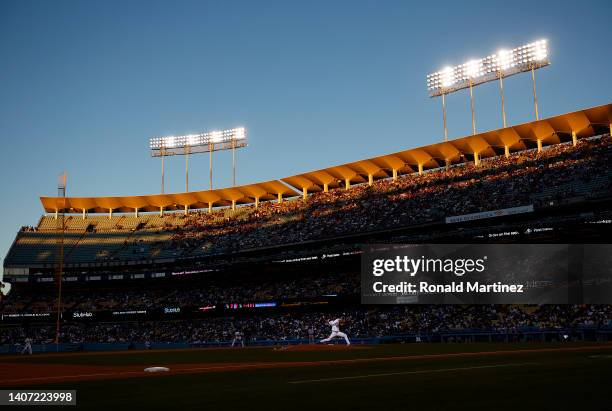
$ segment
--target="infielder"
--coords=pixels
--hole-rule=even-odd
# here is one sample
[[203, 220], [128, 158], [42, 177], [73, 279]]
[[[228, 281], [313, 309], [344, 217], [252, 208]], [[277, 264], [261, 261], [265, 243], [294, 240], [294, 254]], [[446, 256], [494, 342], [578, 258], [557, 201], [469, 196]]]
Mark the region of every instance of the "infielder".
[[21, 354], [25, 354], [27, 352], [30, 356], [32, 353], [32, 339], [28, 337], [25, 340], [24, 348], [22, 350]]
[[312, 326], [310, 326], [307, 331], [308, 333], [308, 338], [309, 344], [313, 344], [315, 343], [314, 330]]
[[336, 319], [328, 322], [331, 327], [332, 327], [332, 331], [329, 337], [320, 341], [322, 343], [328, 342], [329, 341], [336, 337], [340, 337], [345, 339], [347, 346], [351, 344], [349, 340], [347, 335], [344, 333], [339, 331], [339, 327], [340, 319]]
[[238, 341], [244, 349], [245, 346], [241, 331], [236, 331], [235, 334], [231, 347], [234, 347], [235, 343]]

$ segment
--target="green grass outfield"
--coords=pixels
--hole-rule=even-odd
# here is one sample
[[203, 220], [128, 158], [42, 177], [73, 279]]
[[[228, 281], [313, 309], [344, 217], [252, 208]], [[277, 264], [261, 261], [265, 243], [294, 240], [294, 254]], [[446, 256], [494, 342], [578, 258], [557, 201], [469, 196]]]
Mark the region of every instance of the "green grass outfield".
[[[612, 410], [612, 345], [586, 344], [400, 344], [313, 350], [290, 349], [278, 351], [268, 348], [223, 349], [46, 355], [16, 358], [0, 357], [0, 367], [18, 367], [22, 364], [52, 364], [108, 366], [115, 365], [141, 371], [145, 366], [213, 365], [218, 368], [204, 372], [90, 381], [77, 381], [31, 385], [26, 388], [77, 389], [78, 408], [107, 411], [153, 409], [178, 410], [194, 409], [201, 410], [236, 409], [254, 410], [341, 409], [466, 409], [509, 410], [526, 409], [549, 410]], [[223, 368], [225, 364], [239, 367], [229, 370]], [[274, 365], [274, 368], [258, 368], [262, 364]], [[248, 364], [253, 368], [239, 369]]]

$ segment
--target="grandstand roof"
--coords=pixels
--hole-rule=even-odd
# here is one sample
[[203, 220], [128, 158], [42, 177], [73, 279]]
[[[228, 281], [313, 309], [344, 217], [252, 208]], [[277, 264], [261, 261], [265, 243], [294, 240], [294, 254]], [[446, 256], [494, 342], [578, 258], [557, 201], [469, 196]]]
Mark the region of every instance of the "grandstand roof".
[[398, 174], [412, 173], [420, 169], [424, 170], [473, 160], [475, 152], [481, 159], [503, 154], [506, 146], [510, 152], [520, 151], [537, 146], [539, 140], [543, 146], [572, 140], [572, 132], [580, 139], [608, 132], [612, 126], [612, 103], [591, 108], [514, 126], [384, 155], [270, 181], [221, 189], [168, 194], [158, 194], [141, 196], [99, 197], [40, 197], [45, 212], [61, 210], [68, 212], [80, 212], [84, 210], [92, 213], [113, 212], [153, 211], [192, 208], [207, 208], [210, 202], [213, 206], [231, 205], [233, 200], [238, 204], [247, 204], [279, 198], [292, 197], [299, 194], [293, 188], [310, 192], [321, 191], [324, 185], [336, 187], [345, 183], [364, 183], [371, 177], [373, 180], [390, 177], [394, 171]]
[[143, 212], [165, 210], [175, 210], [184, 209], [185, 205], [191, 208], [206, 208], [211, 204], [215, 206], [224, 206], [231, 205], [234, 200], [238, 204], [248, 204], [254, 202], [256, 197], [261, 201], [277, 199], [279, 195], [284, 198], [296, 196], [298, 192], [277, 180], [272, 180], [265, 182], [213, 190], [199, 191], [180, 193], [139, 196], [104, 197], [68, 197], [64, 198], [56, 197], [41, 197], [40, 199], [46, 212], [54, 212], [59, 209], [68, 212], [79, 212], [83, 210], [93, 213], [105, 213], [112, 209], [115, 212], [132, 212], [137, 209]]

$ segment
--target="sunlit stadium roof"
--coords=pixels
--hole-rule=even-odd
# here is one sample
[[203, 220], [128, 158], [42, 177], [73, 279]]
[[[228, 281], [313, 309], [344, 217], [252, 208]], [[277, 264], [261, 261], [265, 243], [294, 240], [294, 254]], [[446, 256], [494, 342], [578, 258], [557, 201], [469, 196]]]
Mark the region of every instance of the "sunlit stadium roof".
[[66, 212], [77, 213], [84, 210], [90, 213], [108, 213], [112, 208], [112, 212], [133, 212], [137, 210], [143, 212], [166, 210], [181, 210], [187, 207], [193, 209], [206, 208], [210, 206], [228, 206], [232, 204], [248, 204], [256, 201], [264, 201], [297, 196], [296, 191], [279, 181], [273, 180], [265, 182], [220, 189], [169, 194], [159, 194], [140, 196], [103, 197], [66, 197], [64, 206], [64, 199], [56, 197], [41, 197], [41, 201], [46, 212], [52, 212], [62, 209]]
[[286, 198], [330, 188], [364, 182], [441, 167], [447, 164], [455, 164], [504, 154], [506, 150], [512, 152], [569, 141], [574, 137], [583, 138], [610, 132], [612, 126], [612, 103], [536, 121], [461, 138], [326, 168], [271, 181], [220, 189], [170, 194], [158, 194], [142, 196], [100, 197], [40, 197], [45, 212], [63, 211], [70, 213], [95, 213], [173, 210], [198, 209], [210, 207], [257, 203], [263, 201]]

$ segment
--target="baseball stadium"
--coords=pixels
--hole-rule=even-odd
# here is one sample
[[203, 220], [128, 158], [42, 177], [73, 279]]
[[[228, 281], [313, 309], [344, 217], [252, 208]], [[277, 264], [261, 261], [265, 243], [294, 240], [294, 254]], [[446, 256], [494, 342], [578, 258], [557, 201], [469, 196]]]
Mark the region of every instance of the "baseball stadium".
[[[70, 392], [77, 408], [97, 410], [119, 409], [322, 409], [342, 407], [354, 409], [606, 409], [612, 401], [610, 370], [612, 363], [612, 304], [609, 245], [612, 217], [612, 103], [592, 105], [541, 117], [536, 92], [536, 72], [550, 64], [546, 40], [542, 40], [426, 76], [430, 97], [442, 97], [444, 138], [434, 123], [425, 144], [407, 144], [397, 152], [382, 139], [365, 143], [374, 156], [337, 162], [321, 168], [315, 160], [304, 171], [286, 176], [280, 166], [275, 178], [257, 179], [266, 173], [250, 172], [247, 183], [236, 183], [236, 150], [246, 148], [248, 126], [221, 131], [150, 139], [150, 155], [162, 163], [161, 190], [148, 195], [130, 181], [134, 195], [68, 196], [66, 173], [59, 177], [56, 195], [38, 196], [36, 220], [21, 221], [4, 259], [0, 295], [0, 389], [9, 392]], [[380, 304], [367, 301], [364, 269], [372, 246], [392, 251], [415, 245], [493, 247], [503, 253], [516, 245], [534, 245], [538, 258], [512, 256], [512, 270], [503, 265], [503, 275], [490, 280], [513, 280], [546, 293], [536, 299], [445, 299], [443, 304], [401, 296]], [[557, 286], [550, 272], [527, 278], [514, 275], [554, 266], [538, 247], [567, 245], [569, 262], [579, 248], [580, 264], [568, 263], [570, 280], [579, 271], [580, 292], [561, 290], [563, 301], [549, 297]], [[516, 124], [506, 122], [504, 77], [521, 73], [532, 82], [534, 116]], [[472, 88], [489, 81], [500, 84], [503, 127], [477, 131]], [[454, 92], [470, 91], [472, 131], [457, 138], [448, 136], [446, 102]], [[212, 152], [225, 151], [233, 156], [233, 183], [214, 189]], [[208, 189], [189, 190], [188, 158], [210, 156]], [[185, 190], [167, 193], [166, 167], [175, 156], [186, 157]], [[601, 259], [588, 258], [591, 249], [603, 250]], [[131, 164], [118, 164], [128, 172]], [[192, 172], [191, 187], [198, 185]]]

